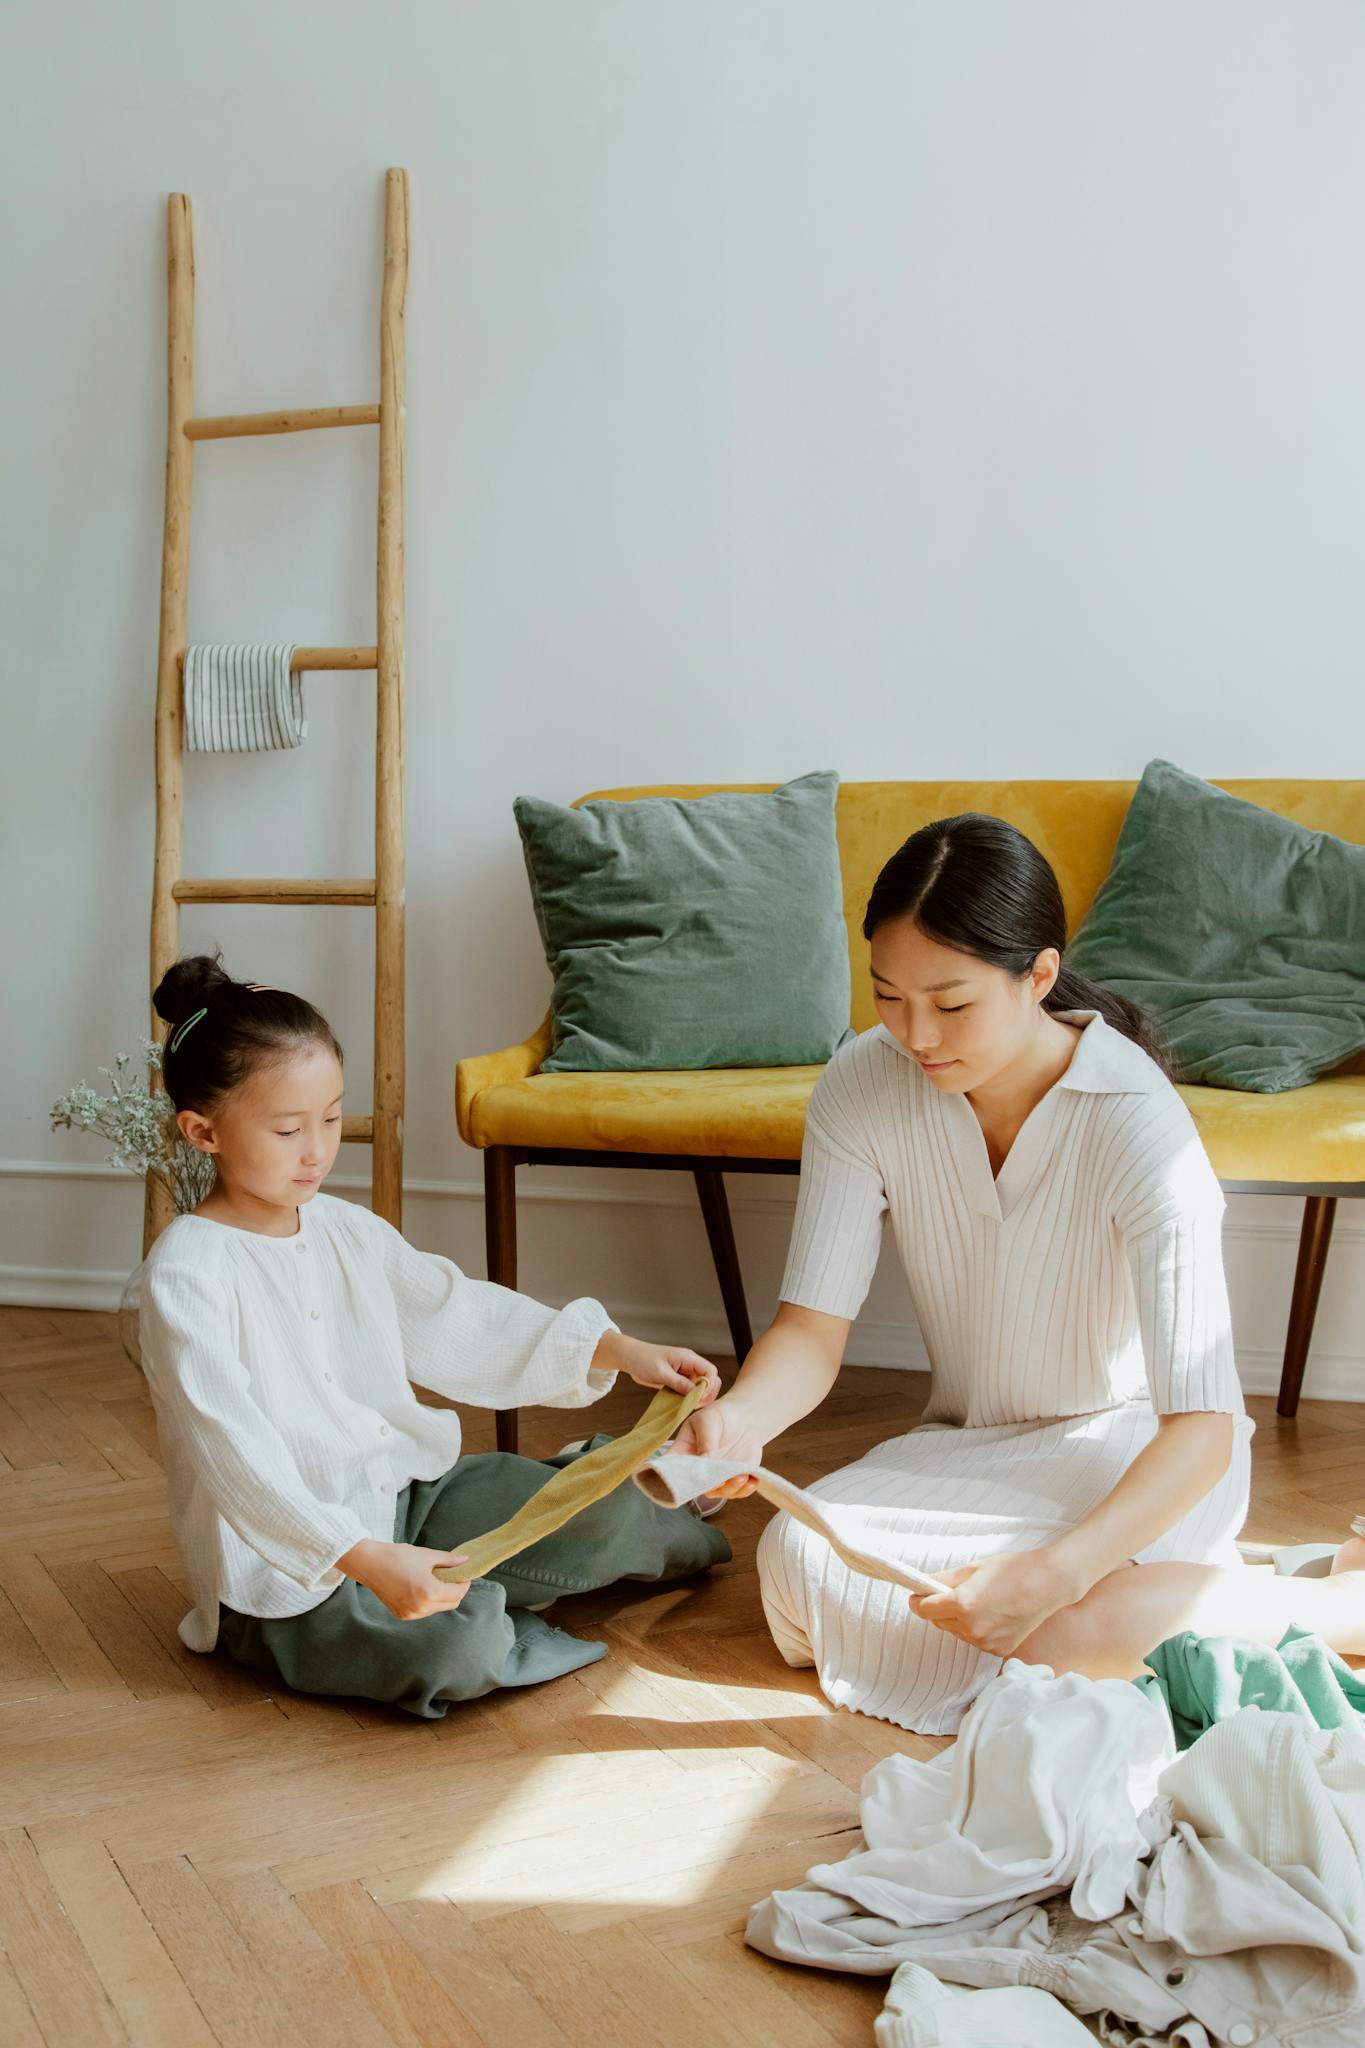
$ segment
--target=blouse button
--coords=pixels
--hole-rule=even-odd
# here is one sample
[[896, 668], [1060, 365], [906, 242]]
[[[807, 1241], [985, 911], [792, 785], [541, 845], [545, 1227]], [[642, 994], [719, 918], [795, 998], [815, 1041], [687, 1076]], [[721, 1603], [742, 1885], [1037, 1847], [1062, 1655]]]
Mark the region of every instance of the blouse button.
[[322, 1376], [324, 1381], [329, 1384], [332, 1383], [332, 1375], [328, 1372], [324, 1372]]
[[380, 1423], [379, 1432], [382, 1436], [386, 1436], [390, 1433], [388, 1425]]
[[1126, 1930], [1131, 1936], [1140, 1937], [1143, 1932], [1143, 1926], [1140, 1919], [1135, 1918], [1128, 1920]]
[[315, 1321], [320, 1319], [320, 1311], [315, 1308], [310, 1311], [310, 1318]]
[[299, 1255], [303, 1255], [306, 1249], [305, 1245], [301, 1244], [296, 1244], [296, 1251]]
[[1167, 1971], [1165, 1981], [1168, 1987], [1176, 1989], [1182, 1986], [1187, 1979], [1188, 1971], [1183, 1967], [1177, 1966]]
[[1254, 2027], [1244, 2022], [1235, 2024], [1229, 2031], [1228, 2039], [1234, 2048], [1249, 2048], [1249, 2044], [1253, 2043], [1256, 2037]]

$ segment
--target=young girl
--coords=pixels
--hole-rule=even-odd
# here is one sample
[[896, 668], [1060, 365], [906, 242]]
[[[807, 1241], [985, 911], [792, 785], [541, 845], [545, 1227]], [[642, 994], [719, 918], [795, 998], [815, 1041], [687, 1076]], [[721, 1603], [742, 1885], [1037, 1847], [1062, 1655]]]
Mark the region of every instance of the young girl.
[[884, 1221], [890, 1219], [933, 1371], [923, 1423], [815, 1484], [816, 1495], [863, 1510], [870, 1544], [947, 1580], [951, 1593], [911, 1598], [848, 1572], [823, 1540], [783, 1515], [768, 1525], [757, 1554], [766, 1615], [786, 1661], [813, 1665], [832, 1700], [924, 1733], [948, 1733], [1007, 1654], [1098, 1677], [1133, 1675], [1160, 1640], [1183, 1629], [1277, 1641], [1291, 1619], [1345, 1652], [1365, 1652], [1365, 1543], [1343, 1545], [1334, 1578], [1299, 1580], [1243, 1567], [1234, 1542], [1248, 1507], [1250, 1433], [1235, 1366], [1221, 1247], [1222, 1192], [1148, 1020], [1131, 1003], [1064, 968], [1065, 909], [1053, 870], [1025, 835], [1001, 820], [966, 813], [923, 827], [885, 865], [864, 922], [880, 1023], [834, 1055], [809, 1101], [797, 1212], [778, 1314], [726, 1396], [685, 1423], [674, 1447], [759, 1464], [765, 1444], [826, 1398], [877, 1262]]
[[548, 1463], [499, 1453], [461, 1457], [459, 1417], [416, 1401], [414, 1384], [481, 1406], [587, 1406], [624, 1374], [642, 1387], [684, 1390], [698, 1377], [717, 1387], [715, 1368], [691, 1352], [624, 1336], [597, 1301], [583, 1298], [558, 1312], [498, 1286], [467, 1278], [450, 1260], [418, 1251], [368, 1210], [318, 1192], [341, 1143], [342, 1051], [323, 1016], [296, 994], [234, 980], [205, 956], [180, 961], [156, 988], [155, 1007], [170, 1026], [163, 1073], [182, 1133], [216, 1162], [217, 1186], [194, 1213], [174, 1220], [142, 1268], [141, 1345], [168, 1474], [172, 1523], [191, 1578], [194, 1607], [179, 1629], [188, 1647], [207, 1652], [219, 1641], [237, 1659], [307, 1692], [389, 1701], [425, 1718], [443, 1717], [450, 1702], [571, 1672], [605, 1655], [605, 1646], [568, 1636], [539, 1617], [558, 1596], [628, 1579], [677, 1579], [731, 1556], [726, 1538], [700, 1518], [655, 1506], [626, 1485], [474, 1584], [437, 1581], [432, 1568], [461, 1563], [458, 1545], [500, 1524], [589, 1443]]

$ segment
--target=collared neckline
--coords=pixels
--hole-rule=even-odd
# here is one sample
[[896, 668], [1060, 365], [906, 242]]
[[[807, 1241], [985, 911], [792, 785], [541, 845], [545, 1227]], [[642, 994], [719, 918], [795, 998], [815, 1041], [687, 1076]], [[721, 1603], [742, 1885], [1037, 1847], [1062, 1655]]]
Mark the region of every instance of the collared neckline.
[[1152, 1093], [1167, 1085], [1160, 1068], [1131, 1040], [1108, 1024], [1097, 1009], [1076, 1009], [1051, 1014], [1083, 1027], [1066, 1071], [1038, 1099], [1018, 1132], [997, 1178], [992, 1170], [985, 1135], [973, 1106], [964, 1094], [937, 1090], [913, 1058], [883, 1026], [876, 1027], [915, 1071], [925, 1092], [935, 1098], [958, 1160], [962, 1187], [973, 1210], [994, 1222], [1005, 1223], [1031, 1185], [1047, 1149], [1047, 1133], [1054, 1120], [1059, 1092], [1064, 1089], [1085, 1093]]

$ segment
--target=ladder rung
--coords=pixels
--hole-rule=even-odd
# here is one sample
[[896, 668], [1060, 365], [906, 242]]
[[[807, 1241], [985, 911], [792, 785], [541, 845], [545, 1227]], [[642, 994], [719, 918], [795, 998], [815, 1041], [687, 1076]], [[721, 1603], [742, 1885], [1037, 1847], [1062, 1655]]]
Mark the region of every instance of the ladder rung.
[[380, 407], [376, 404], [366, 405], [285, 410], [253, 414], [197, 417], [184, 421], [184, 434], [192, 441], [286, 433], [329, 428], [380, 424]]
[[297, 646], [291, 661], [291, 670], [296, 673], [329, 670], [378, 670], [378, 646], [345, 646], [329, 647]]
[[[296, 646], [291, 662], [291, 672], [344, 671], [376, 670], [378, 665], [378, 646]], [[183, 673], [185, 656], [182, 652], [176, 658]]]
[[343, 1117], [342, 1126], [342, 1142], [361, 1143], [373, 1143], [373, 1120], [371, 1116]]
[[173, 885], [172, 895], [178, 903], [375, 906], [376, 890], [373, 879], [306, 879], [284, 878], [238, 879], [194, 879], [182, 879]]

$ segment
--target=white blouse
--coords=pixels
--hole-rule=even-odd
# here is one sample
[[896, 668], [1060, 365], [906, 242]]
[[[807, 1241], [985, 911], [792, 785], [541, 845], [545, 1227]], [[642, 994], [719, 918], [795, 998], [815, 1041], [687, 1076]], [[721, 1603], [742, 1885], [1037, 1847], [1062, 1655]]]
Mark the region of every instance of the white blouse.
[[866, 1298], [889, 1216], [934, 1374], [924, 1421], [981, 1427], [1098, 1412], [1137, 1401], [1163, 1412], [1206, 1410], [1243, 1413], [1220, 1244], [1224, 1197], [1186, 1104], [1156, 1062], [1094, 1010], [1057, 1013], [1084, 1027], [1067, 1069], [1030, 1112], [996, 1178], [979, 1121], [965, 1096], [940, 1090], [883, 1026], [874, 1027], [835, 1053], [808, 1104], [797, 1211], [781, 1299], [852, 1320]]
[[392, 1226], [356, 1205], [320, 1193], [299, 1209], [299, 1232], [289, 1239], [258, 1235], [193, 1215], [176, 1218], [141, 1268], [140, 1340], [168, 1477], [172, 1526], [190, 1574], [195, 1607], [179, 1626], [187, 1647], [206, 1652], [215, 1646], [220, 1604], [267, 1619], [297, 1614], [321, 1603], [344, 1578], [334, 1561], [361, 1539], [393, 1540], [396, 1495], [413, 1480], [435, 1478], [456, 1463], [462, 1439], [458, 1416], [417, 1402], [414, 1384], [479, 1406], [584, 1406], [603, 1395], [616, 1378], [589, 1365], [602, 1334], [617, 1327], [600, 1304], [584, 1297], [557, 1311], [497, 1285], [468, 1278], [448, 1259], [414, 1249]]

